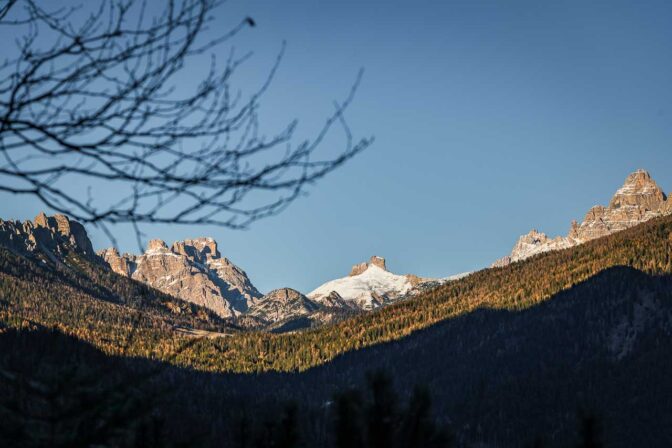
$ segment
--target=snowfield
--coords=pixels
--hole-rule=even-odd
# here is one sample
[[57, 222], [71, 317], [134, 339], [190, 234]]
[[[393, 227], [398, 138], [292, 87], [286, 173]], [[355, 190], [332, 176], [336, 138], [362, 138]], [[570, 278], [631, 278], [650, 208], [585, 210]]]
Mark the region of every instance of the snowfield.
[[358, 275], [333, 280], [326, 283], [309, 293], [308, 297], [319, 302], [321, 297], [325, 296], [334, 291], [338, 293], [343, 299], [356, 302], [360, 308], [370, 309], [379, 306], [373, 297], [374, 294], [380, 296], [390, 296], [395, 297], [409, 292], [412, 287], [410, 280], [404, 275], [398, 275], [394, 274], [374, 265], [370, 265], [365, 271]]

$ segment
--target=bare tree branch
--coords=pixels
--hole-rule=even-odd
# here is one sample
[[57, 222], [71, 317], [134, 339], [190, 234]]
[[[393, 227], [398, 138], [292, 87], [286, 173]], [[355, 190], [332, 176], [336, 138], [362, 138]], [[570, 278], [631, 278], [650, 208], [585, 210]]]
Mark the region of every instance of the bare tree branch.
[[[229, 51], [223, 66], [219, 68], [214, 54], [244, 30], [256, 24], [247, 16], [237, 26], [211, 38], [216, 0], [172, 0], [159, 15], [149, 16], [146, 3], [133, 0], [102, 1], [91, 11], [79, 8], [47, 10], [32, 0], [0, 0], [0, 27], [11, 27], [16, 39], [16, 54], [0, 62], [0, 191], [37, 197], [45, 206], [86, 223], [105, 225], [119, 223], [213, 224], [237, 229], [282, 210], [312, 184], [373, 143], [371, 138], [355, 139], [343, 117], [361, 81], [361, 71], [351, 90], [312, 139], [296, 139], [296, 119], [270, 138], [261, 133], [259, 119], [260, 100], [271, 84], [284, 54], [284, 45], [262, 85], [249, 96], [232, 87], [232, 77], [250, 57]], [[209, 71], [198, 81], [194, 81], [190, 95], [175, 87], [192, 59], [212, 54]], [[317, 158], [317, 150], [334, 128], [342, 131], [345, 144], [337, 153]], [[114, 202], [95, 192], [114, 191]]]

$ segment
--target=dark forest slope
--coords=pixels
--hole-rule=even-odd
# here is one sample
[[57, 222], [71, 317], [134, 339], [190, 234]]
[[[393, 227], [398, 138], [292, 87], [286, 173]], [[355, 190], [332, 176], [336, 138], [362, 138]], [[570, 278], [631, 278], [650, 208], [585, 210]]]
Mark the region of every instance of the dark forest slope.
[[[366, 371], [383, 370], [394, 379], [401, 401], [405, 401], [416, 384], [427, 385], [432, 393], [436, 419], [449, 424], [465, 446], [483, 442], [488, 446], [522, 446], [540, 436], [548, 446], [567, 446], [577, 440], [578, 419], [582, 412], [597, 417], [607, 447], [668, 446], [672, 438], [672, 275], [650, 275], [627, 267], [613, 267], [533, 307], [518, 311], [481, 309], [419, 331], [409, 337], [342, 355], [329, 363], [302, 373], [207, 374], [135, 359], [109, 358], [75, 340], [53, 333], [35, 332], [29, 337], [7, 331], [0, 339], [0, 373], [10, 371], [49, 378], [52, 370], [63, 372], [71, 364], [119, 390], [118, 384], [142, 385], [143, 399], [168, 423], [160, 429], [166, 438], [199, 440], [204, 444], [228, 443], [237, 440], [241, 415], [247, 409], [249, 419], [280, 418], [283, 403], [296, 402], [300, 408], [299, 431], [307, 446], [328, 446], [333, 440], [326, 428], [333, 427], [333, 394], [354, 387], [363, 387]], [[150, 388], [143, 384], [147, 372], [161, 372], [149, 380]]]

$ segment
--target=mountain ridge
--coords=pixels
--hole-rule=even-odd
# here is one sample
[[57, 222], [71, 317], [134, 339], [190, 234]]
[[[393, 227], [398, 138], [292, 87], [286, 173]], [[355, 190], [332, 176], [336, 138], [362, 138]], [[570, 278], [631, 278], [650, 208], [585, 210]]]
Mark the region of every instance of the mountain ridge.
[[624, 230], [657, 217], [672, 214], [672, 201], [656, 183], [645, 169], [639, 169], [627, 176], [623, 185], [615, 193], [607, 206], [597, 205], [592, 207], [586, 214], [583, 221], [579, 224], [575, 220], [571, 222], [570, 229], [567, 236], [559, 236], [551, 238], [535, 229], [519, 238], [509, 255], [495, 261], [491, 266], [496, 267], [505, 266], [514, 262], [520, 261], [543, 252], [565, 249]]
[[122, 255], [114, 248], [101, 250], [97, 253], [116, 273], [127, 276], [156, 288], [163, 292], [193, 303], [207, 307], [222, 317], [233, 317], [244, 312], [263, 295], [256, 289], [245, 272], [225, 257], [221, 256], [216, 241], [208, 236], [176, 242], [169, 248], [164, 241], [156, 239], [149, 241], [144, 254], [136, 255], [126, 253]]

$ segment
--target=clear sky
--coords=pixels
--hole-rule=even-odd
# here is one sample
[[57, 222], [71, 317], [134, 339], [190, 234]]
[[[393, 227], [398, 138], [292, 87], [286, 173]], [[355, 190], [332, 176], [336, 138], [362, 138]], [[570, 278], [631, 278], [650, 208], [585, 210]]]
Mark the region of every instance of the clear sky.
[[[312, 188], [280, 215], [257, 223], [245, 232], [211, 227], [144, 226], [145, 234], [168, 241], [206, 235], [217, 239], [222, 253], [244, 269], [262, 292], [286, 285], [307, 292], [328, 280], [348, 274], [350, 267], [374, 254], [386, 257], [391, 271], [437, 277], [477, 269], [508, 253], [519, 235], [534, 227], [551, 235], [566, 234], [571, 219], [581, 219], [592, 204], [606, 204], [628, 173], [638, 168], [647, 168], [666, 192], [672, 187], [672, 1], [510, 1], [228, 0], [219, 11], [222, 28], [238, 22], [249, 14], [258, 24], [235, 39], [237, 48], [256, 52], [248, 70], [264, 73], [285, 39], [288, 46], [285, 59], [264, 104], [262, 119], [272, 130], [294, 117], [300, 118], [300, 135], [310, 136], [332, 109], [332, 101], [344, 97], [360, 66], [366, 68], [364, 80], [347, 119], [357, 135], [375, 135], [375, 145]], [[43, 207], [29, 198], [0, 195], [0, 217], [31, 220]], [[114, 229], [122, 251], [137, 251], [134, 235], [123, 226]], [[96, 249], [110, 244], [100, 231], [89, 228]], [[195, 80], [207, 66], [193, 63], [187, 68]]]

